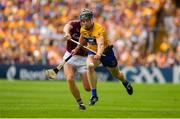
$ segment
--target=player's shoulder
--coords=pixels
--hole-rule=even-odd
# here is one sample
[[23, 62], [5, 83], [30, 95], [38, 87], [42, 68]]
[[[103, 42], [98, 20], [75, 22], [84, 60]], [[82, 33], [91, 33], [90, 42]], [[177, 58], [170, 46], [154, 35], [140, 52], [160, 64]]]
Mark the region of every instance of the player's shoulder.
[[94, 22], [94, 27], [100, 28], [103, 27], [102, 25], [96, 22]]
[[103, 26], [100, 24], [95, 22], [94, 24], [93, 33], [92, 34], [96, 36], [100, 34], [104, 34], [105, 30]]
[[99, 31], [104, 31], [104, 27], [100, 24], [96, 22], [94, 22], [94, 30]]

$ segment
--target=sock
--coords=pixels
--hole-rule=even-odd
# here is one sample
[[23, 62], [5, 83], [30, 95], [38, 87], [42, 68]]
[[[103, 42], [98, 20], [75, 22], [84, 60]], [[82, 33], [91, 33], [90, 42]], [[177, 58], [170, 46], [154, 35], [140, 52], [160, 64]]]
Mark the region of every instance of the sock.
[[96, 89], [92, 89], [92, 96], [98, 97], [97, 96]]
[[124, 84], [122, 85], [126, 86], [130, 83], [127, 81], [126, 81], [122, 83]]
[[53, 69], [56, 74], [57, 74], [59, 70], [57, 69], [59, 68], [55, 68]]
[[83, 104], [83, 100], [82, 102], [81, 98], [77, 100], [77, 102], [80, 106], [81, 105]]

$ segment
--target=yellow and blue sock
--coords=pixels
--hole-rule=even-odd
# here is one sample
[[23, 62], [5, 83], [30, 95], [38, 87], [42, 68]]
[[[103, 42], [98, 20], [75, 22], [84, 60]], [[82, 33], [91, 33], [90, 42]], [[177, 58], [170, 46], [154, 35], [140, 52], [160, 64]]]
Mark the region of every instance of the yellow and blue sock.
[[92, 96], [98, 97], [97, 96], [97, 94], [96, 89], [92, 89]]

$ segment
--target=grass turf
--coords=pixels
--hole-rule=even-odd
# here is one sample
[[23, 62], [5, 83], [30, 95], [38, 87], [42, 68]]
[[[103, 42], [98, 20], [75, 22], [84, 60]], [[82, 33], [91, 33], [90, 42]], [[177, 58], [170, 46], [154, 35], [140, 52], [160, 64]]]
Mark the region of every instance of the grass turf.
[[150, 117], [164, 117], [180, 117], [180, 85], [176, 84], [133, 84], [134, 89], [134, 93], [131, 97], [127, 94], [121, 83], [113, 82], [98, 82], [98, 90], [99, 100], [95, 106], [91, 107], [88, 106], [89, 96], [90, 98], [91, 93], [84, 90], [81, 82], [77, 82], [79, 88], [81, 93], [82, 98], [87, 108], [85, 111], [79, 110], [74, 99], [71, 94], [65, 81], [16, 81], [0, 80], [0, 118], [16, 117], [33, 118], [37, 117], [46, 118], [50, 117], [53, 118], [82, 118], [80, 117], [91, 118], [95, 117], [98, 118], [121, 117], [125, 118], [136, 117], [136, 118], [143, 117], [143, 118]]

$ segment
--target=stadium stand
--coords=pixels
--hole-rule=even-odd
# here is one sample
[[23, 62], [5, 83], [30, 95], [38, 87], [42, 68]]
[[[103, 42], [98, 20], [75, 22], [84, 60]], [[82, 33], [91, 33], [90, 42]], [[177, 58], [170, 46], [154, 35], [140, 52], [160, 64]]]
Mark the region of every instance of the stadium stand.
[[24, 0], [1, 0], [0, 3], [0, 63], [5, 64], [12, 64], [16, 63], [25, 64], [58, 64], [62, 59], [66, 47], [62, 41], [63, 33], [62, 29], [65, 23], [72, 19], [78, 19], [80, 9], [86, 7], [91, 8], [95, 14], [95, 20], [104, 25], [107, 30], [109, 38], [114, 46], [115, 51], [120, 65], [132, 65], [137, 66], [139, 65], [165, 67], [169, 67], [180, 64], [180, 9], [177, 5], [178, 2], [174, 0], [102, 0]]

